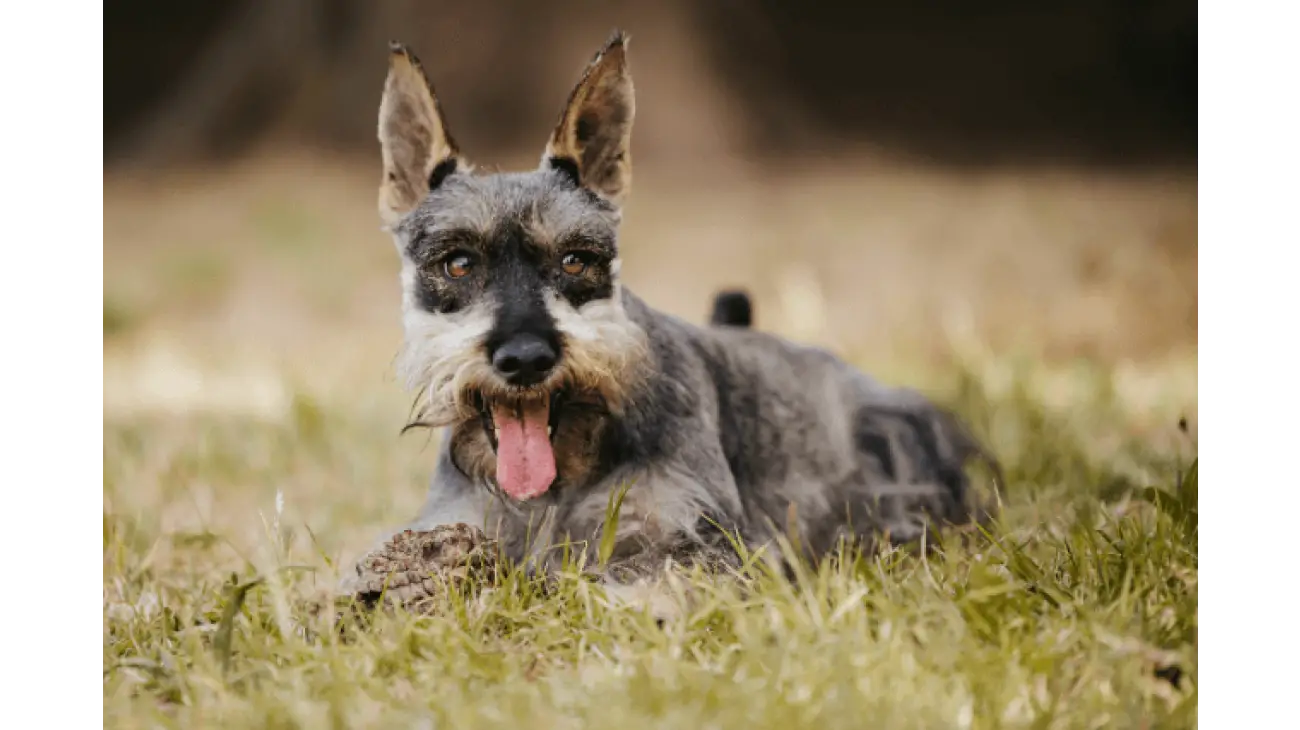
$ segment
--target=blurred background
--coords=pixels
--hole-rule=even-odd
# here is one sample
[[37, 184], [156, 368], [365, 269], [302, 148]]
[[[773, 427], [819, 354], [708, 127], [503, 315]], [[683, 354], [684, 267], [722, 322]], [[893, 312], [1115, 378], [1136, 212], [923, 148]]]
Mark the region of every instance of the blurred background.
[[1197, 15], [1191, 0], [882, 3], [779, 0], [512, 1], [130, 0], [105, 8], [105, 418], [135, 409], [282, 409], [287, 380], [326, 392], [356, 383], [352, 398], [391, 398], [398, 390], [388, 370], [399, 341], [397, 255], [376, 218], [379, 152], [374, 129], [390, 38], [412, 45], [435, 84], [451, 129], [467, 155], [482, 167], [531, 168], [581, 68], [616, 26], [627, 30], [637, 95], [633, 190], [621, 239], [627, 285], [663, 310], [701, 322], [718, 287], [745, 287], [757, 297], [756, 326], [829, 347], [898, 377], [973, 351], [1058, 364], [1095, 363], [1143, 374], [1154, 387], [1176, 381], [1194, 409], [1197, 324]]

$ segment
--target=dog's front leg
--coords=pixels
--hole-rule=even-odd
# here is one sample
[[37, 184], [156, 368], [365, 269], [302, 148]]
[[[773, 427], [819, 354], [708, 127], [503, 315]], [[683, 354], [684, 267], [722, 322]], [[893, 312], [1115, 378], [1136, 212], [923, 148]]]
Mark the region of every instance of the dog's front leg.
[[[662, 619], [675, 612], [672, 606], [680, 603], [670, 589], [671, 576], [699, 566], [706, 573], [718, 574], [739, 567], [742, 561], [725, 531], [738, 526], [740, 512], [729, 474], [720, 469], [717, 480], [705, 480], [706, 475], [660, 464], [619, 470], [561, 513], [561, 532], [587, 540], [587, 569], [604, 586], [611, 602], [644, 607]], [[610, 513], [617, 503], [617, 517]]]
[[647, 549], [614, 561], [593, 571], [599, 580], [612, 604], [647, 611], [660, 622], [682, 615], [686, 607], [682, 600], [689, 598], [690, 581], [678, 582], [679, 589], [674, 587], [673, 575], [680, 577], [693, 568], [700, 568], [704, 575], [719, 577], [741, 567], [741, 558], [729, 544], [714, 545], [695, 537], [683, 537], [674, 545]]

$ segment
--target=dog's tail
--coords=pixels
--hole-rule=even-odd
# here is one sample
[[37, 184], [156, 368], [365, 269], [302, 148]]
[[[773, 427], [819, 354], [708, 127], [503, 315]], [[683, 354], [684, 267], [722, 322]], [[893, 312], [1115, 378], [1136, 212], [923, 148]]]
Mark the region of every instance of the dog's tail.
[[730, 326], [744, 328], [752, 327], [753, 306], [751, 298], [748, 293], [742, 290], [724, 290], [715, 295], [710, 320], [710, 324], [714, 326]]

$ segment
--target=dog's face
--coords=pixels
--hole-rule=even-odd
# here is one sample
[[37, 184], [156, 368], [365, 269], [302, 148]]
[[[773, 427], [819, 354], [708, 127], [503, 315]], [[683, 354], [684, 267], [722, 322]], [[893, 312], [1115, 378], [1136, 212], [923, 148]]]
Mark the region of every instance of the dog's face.
[[475, 175], [448, 132], [434, 93], [414, 55], [394, 44], [378, 122], [384, 172], [380, 190], [380, 213], [402, 256], [404, 347], [398, 364], [410, 387], [422, 389], [417, 418], [425, 425], [452, 425], [462, 459], [495, 476], [497, 485], [510, 497], [522, 501], [545, 493], [567, 472], [581, 471], [594, 434], [590, 413], [616, 411], [633, 367], [644, 351], [644, 333], [626, 317], [619, 294], [617, 233], [621, 206], [630, 184], [630, 137], [634, 106], [624, 38], [617, 34], [588, 67], [565, 107], [537, 171]]

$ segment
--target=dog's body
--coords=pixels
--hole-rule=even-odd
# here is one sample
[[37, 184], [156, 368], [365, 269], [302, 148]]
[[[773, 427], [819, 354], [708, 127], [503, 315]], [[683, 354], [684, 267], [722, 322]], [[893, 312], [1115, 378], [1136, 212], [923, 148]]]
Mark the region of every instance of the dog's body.
[[489, 467], [467, 471], [457, 466], [457, 444], [477, 437], [453, 432], [444, 441], [429, 500], [413, 529], [461, 521], [490, 525], [516, 558], [531, 553], [524, 540], [530, 536], [535, 550], [569, 541], [597, 543], [612, 492], [628, 484], [616, 533], [628, 545], [618, 553], [653, 552], [689, 553], [692, 543], [715, 546], [712, 523], [739, 531], [749, 542], [762, 542], [791, 527], [789, 519], [810, 551], [824, 554], [841, 536], [870, 540], [884, 532], [900, 543], [917, 538], [926, 523], [962, 523], [969, 518], [963, 462], [979, 450], [954, 421], [914, 393], [880, 385], [823, 350], [793, 345], [765, 333], [731, 327], [700, 327], [655, 311], [625, 289], [621, 305], [649, 343], [642, 373], [627, 394], [623, 412], [588, 432], [556, 434], [556, 451], [598, 432], [592, 460], [581, 482], [560, 485], [524, 503], [496, 491]]
[[463, 522], [484, 526], [514, 560], [552, 563], [561, 544], [595, 553], [615, 493], [623, 489], [612, 564], [654, 570], [668, 555], [685, 562], [727, 553], [721, 529], [737, 532], [752, 546], [791, 532], [814, 555], [830, 551], [841, 538], [867, 543], [912, 541], [933, 525], [965, 523], [983, 513], [972, 502], [963, 465], [982, 451], [954, 419], [914, 392], [882, 386], [828, 353], [750, 329], [750, 304], [743, 294], [715, 301], [714, 326], [700, 327], [656, 311], [618, 283], [617, 226], [630, 179], [629, 141], [634, 107], [623, 37], [617, 34], [588, 67], [554, 131], [538, 171], [478, 176], [467, 171], [417, 60], [395, 45], [379, 120], [385, 172], [379, 207], [403, 258], [405, 347], [399, 365], [412, 386], [422, 389], [417, 423], [446, 428], [427, 502], [411, 529]]

